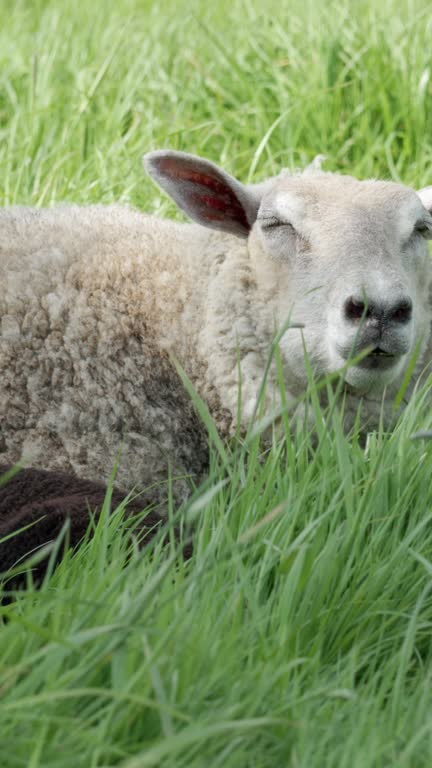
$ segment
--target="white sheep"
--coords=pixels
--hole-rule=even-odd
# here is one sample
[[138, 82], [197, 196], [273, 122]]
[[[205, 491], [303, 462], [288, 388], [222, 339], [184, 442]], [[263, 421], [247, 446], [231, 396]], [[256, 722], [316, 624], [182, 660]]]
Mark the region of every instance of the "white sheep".
[[[431, 267], [425, 238], [432, 235], [432, 186], [417, 192], [397, 183], [366, 181], [313, 169], [291, 176], [285, 172], [261, 184], [244, 186], [209, 161], [178, 152], [160, 150], [145, 157], [149, 173], [197, 224], [181, 224], [158, 219], [121, 206], [62, 206], [44, 211], [17, 207], [0, 211], [0, 401], [2, 462], [14, 462], [24, 456], [38, 467], [69, 470], [89, 479], [105, 480], [123, 446], [117, 482], [127, 489], [166, 481], [168, 465], [174, 475], [185, 472], [199, 479], [207, 463], [207, 437], [171, 360], [177, 359], [208, 406], [222, 434], [236, 428], [241, 377], [242, 423], [246, 425], [254, 411], [275, 330], [288, 319], [305, 327], [288, 329], [280, 341], [287, 395], [294, 402], [307, 386], [304, 344], [317, 377], [342, 368], [350, 355], [368, 347], [371, 353], [345, 373], [347, 410], [354, 412], [363, 397], [363, 415], [370, 427], [377, 424], [383, 399], [390, 419], [391, 405], [415, 351], [419, 355], [413, 382], [431, 357]], [[271, 370], [267, 388], [269, 408], [277, 401], [278, 386]], [[162, 495], [155, 489], [149, 499]]]

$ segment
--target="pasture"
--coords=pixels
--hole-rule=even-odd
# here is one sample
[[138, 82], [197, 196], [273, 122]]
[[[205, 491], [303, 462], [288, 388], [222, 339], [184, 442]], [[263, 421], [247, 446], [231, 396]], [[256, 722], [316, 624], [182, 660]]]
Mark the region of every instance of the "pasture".
[[[204, 410], [211, 449], [210, 477], [182, 511], [171, 507], [169, 525], [182, 519], [184, 540], [194, 537], [194, 556], [186, 562], [174, 537], [165, 549], [157, 538], [140, 553], [121, 508], [102, 515], [94, 536], [49, 575], [38, 592], [31, 584], [15, 601], [0, 606], [0, 763], [3, 768], [145, 768], [218, 768], [426, 767], [432, 764], [432, 443], [411, 436], [432, 427], [429, 380], [425, 379], [392, 433], [374, 432], [363, 445], [356, 431], [344, 436], [336, 403], [322, 411], [313, 381], [306, 401], [318, 425], [314, 440], [305, 428], [275, 438], [272, 450], [262, 453], [258, 437], [224, 446]], [[244, 181], [259, 181], [284, 167], [303, 167], [319, 153], [328, 156], [326, 168], [358, 176], [394, 179], [418, 188], [432, 184], [432, 17], [428, 0], [336, 0], [323, 5], [313, 0], [231, 0], [206, 5], [196, 0], [62, 2], [0, 0], [0, 203], [44, 206], [68, 200], [80, 203], [119, 201], [159, 215], [182, 218], [177, 209], [144, 174], [141, 158], [149, 150], [168, 147], [207, 156]]]

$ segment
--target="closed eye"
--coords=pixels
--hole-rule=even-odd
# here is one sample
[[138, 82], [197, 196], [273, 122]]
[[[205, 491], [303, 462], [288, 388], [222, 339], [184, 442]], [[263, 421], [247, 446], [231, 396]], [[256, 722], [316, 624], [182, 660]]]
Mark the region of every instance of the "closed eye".
[[294, 233], [295, 230], [292, 224], [286, 221], [284, 221], [278, 218], [273, 216], [268, 217], [260, 217], [259, 222], [263, 230], [271, 230], [276, 229], [282, 227], [286, 227], [290, 228]]
[[423, 219], [417, 221], [413, 231], [413, 235], [419, 235], [427, 239], [432, 239], [432, 222], [427, 221]]

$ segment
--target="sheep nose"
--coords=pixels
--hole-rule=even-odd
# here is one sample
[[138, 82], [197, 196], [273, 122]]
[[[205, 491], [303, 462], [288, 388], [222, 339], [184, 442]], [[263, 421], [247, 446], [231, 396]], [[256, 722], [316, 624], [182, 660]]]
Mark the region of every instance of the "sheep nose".
[[369, 325], [374, 325], [379, 326], [390, 323], [402, 325], [407, 323], [411, 320], [413, 304], [410, 298], [405, 296], [399, 298], [392, 303], [369, 300], [365, 297], [350, 296], [345, 302], [343, 308], [344, 319], [353, 324], [358, 323], [363, 319]]

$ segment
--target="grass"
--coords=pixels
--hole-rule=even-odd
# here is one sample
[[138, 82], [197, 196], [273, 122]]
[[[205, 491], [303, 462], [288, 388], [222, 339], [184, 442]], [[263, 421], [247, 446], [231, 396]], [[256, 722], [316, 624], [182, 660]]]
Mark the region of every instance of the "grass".
[[[13, 603], [0, 608], [0, 760], [2, 768], [203, 767], [222, 768], [427, 767], [432, 764], [432, 445], [410, 435], [432, 427], [427, 384], [410, 404], [393, 434], [373, 433], [364, 449], [355, 435], [344, 436], [338, 410], [317, 414], [319, 438], [314, 444], [305, 431], [283, 437], [262, 457], [257, 438], [235, 448], [214, 445], [210, 480], [191, 502], [195, 548], [192, 560], [185, 564], [175, 544], [164, 550], [156, 540], [142, 555], [133, 546], [121, 511], [102, 517], [94, 538], [66, 558], [37, 593], [31, 586]], [[207, 4], [194, 0], [64, 2], [0, 0], [0, 202], [48, 205], [56, 201], [121, 201], [166, 215], [181, 216], [142, 174], [141, 156], [150, 149], [168, 146], [207, 155], [244, 179], [260, 179], [284, 166], [299, 167], [321, 152], [328, 156], [328, 167], [361, 176], [380, 176], [423, 187], [432, 181], [431, 13], [427, 0], [337, 0], [330, 3], [236, 0]]]

